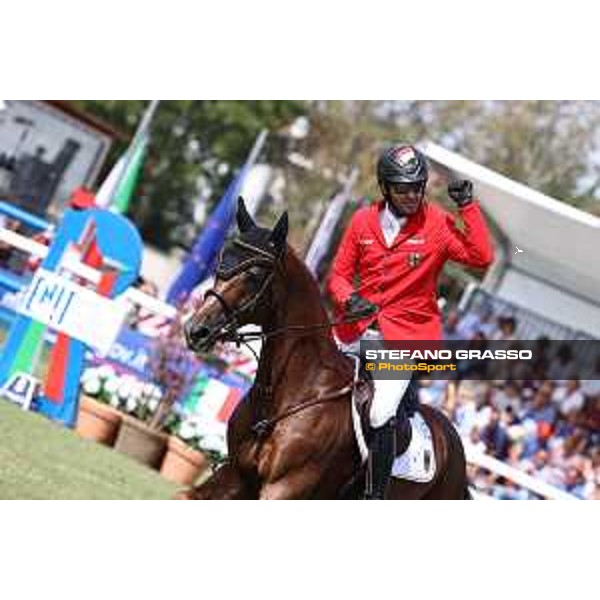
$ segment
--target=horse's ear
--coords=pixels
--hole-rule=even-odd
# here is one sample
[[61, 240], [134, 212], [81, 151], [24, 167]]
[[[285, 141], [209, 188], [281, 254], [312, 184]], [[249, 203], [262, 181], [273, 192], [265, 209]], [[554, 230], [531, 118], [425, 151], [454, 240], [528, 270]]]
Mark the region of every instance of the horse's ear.
[[237, 223], [240, 233], [244, 233], [256, 227], [256, 225], [246, 208], [244, 199], [240, 196], [238, 199], [237, 216]]
[[271, 240], [279, 250], [285, 246], [287, 237], [289, 224], [288, 221], [288, 215], [287, 210], [279, 219], [276, 224], [271, 234]]

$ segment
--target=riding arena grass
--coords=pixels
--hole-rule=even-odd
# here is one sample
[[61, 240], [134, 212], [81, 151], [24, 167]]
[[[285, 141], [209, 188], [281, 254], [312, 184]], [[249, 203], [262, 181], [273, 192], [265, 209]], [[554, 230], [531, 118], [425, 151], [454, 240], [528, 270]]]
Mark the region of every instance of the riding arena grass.
[[82, 439], [73, 431], [34, 413], [22, 411], [19, 407], [0, 398], [0, 499], [140, 499], [168, 499], [175, 493], [177, 486], [166, 481], [156, 472], [111, 449], [96, 443]]

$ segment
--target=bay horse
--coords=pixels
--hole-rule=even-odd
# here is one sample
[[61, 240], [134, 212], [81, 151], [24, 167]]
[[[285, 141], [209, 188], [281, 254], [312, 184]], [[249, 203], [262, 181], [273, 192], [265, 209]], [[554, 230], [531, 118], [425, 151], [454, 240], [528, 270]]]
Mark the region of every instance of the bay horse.
[[[307, 268], [287, 243], [288, 220], [285, 212], [272, 230], [256, 226], [240, 197], [237, 210], [238, 236], [226, 244], [219, 262], [214, 287], [206, 293], [203, 304], [187, 321], [184, 329], [188, 346], [195, 352], [207, 351], [220, 339], [235, 339], [239, 328], [250, 323], [261, 326], [263, 342], [254, 385], [232, 415], [227, 430], [228, 460], [204, 484], [177, 493], [176, 499], [311, 499], [362, 498], [363, 491], [361, 459], [353, 428], [351, 408], [355, 362], [339, 350], [335, 342], [317, 283]], [[430, 483], [419, 483], [391, 478], [386, 493], [386, 499], [461, 499], [469, 497], [464, 452], [458, 434], [445, 416], [432, 408], [422, 405], [419, 410], [431, 430], [438, 472]]]

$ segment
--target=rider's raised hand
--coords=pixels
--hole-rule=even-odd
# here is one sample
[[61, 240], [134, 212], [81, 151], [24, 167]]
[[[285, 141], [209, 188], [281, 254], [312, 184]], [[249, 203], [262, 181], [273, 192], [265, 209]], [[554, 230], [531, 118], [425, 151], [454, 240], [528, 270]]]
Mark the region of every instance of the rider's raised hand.
[[471, 181], [467, 180], [454, 180], [448, 186], [448, 193], [451, 199], [461, 208], [466, 206], [473, 201], [473, 185]]
[[355, 291], [350, 297], [346, 303], [346, 312], [349, 317], [364, 318], [368, 317], [378, 311], [378, 307], [377, 306], [361, 296]]

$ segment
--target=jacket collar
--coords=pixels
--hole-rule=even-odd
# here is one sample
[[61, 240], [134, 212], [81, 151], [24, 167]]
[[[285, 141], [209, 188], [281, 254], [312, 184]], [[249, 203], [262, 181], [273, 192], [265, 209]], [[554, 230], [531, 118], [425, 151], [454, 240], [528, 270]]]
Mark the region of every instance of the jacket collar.
[[[424, 199], [418, 212], [408, 218], [401, 231], [396, 238], [390, 248], [394, 248], [416, 233], [421, 230], [425, 222], [426, 216], [428, 209], [428, 204], [426, 199]], [[380, 211], [384, 209], [386, 202], [382, 199], [370, 205], [368, 216], [369, 227], [382, 246], [387, 248], [379, 217]]]

